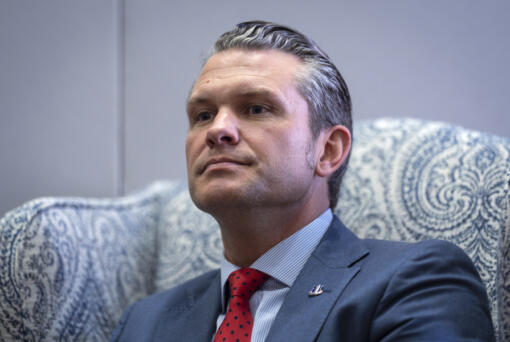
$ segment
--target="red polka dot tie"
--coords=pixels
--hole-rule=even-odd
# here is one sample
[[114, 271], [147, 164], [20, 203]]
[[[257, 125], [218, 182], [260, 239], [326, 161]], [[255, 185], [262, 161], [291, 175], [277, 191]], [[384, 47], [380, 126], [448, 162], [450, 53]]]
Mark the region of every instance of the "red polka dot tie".
[[249, 300], [251, 296], [269, 277], [262, 272], [251, 268], [244, 268], [233, 272], [229, 276], [228, 280], [230, 287], [230, 299], [226, 315], [215, 336], [214, 342], [249, 342], [251, 338], [253, 319], [250, 309]]

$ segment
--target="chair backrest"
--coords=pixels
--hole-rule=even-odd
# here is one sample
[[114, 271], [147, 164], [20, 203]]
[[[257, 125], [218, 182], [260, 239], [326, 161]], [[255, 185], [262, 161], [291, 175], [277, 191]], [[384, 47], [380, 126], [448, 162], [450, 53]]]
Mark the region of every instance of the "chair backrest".
[[[217, 223], [208, 215], [201, 212], [193, 206], [184, 182], [157, 182], [138, 194], [115, 200], [63, 199], [50, 198], [34, 200], [6, 215], [0, 222], [0, 340], [61, 340], [84, 341], [107, 339], [125, 307], [130, 303], [148, 294], [166, 289], [219, 265], [222, 247]], [[345, 176], [336, 212], [348, 226], [360, 236], [409, 241], [436, 238], [452, 241], [464, 249], [473, 260], [487, 288], [499, 342], [510, 336], [510, 263], [508, 259], [510, 242], [510, 140], [470, 131], [450, 125], [409, 119], [381, 119], [357, 124], [354, 130], [355, 143], [348, 171]]]
[[175, 183], [157, 183], [138, 194], [115, 200], [106, 200], [71, 198], [42, 198], [34, 200], [6, 214], [0, 221], [0, 341], [107, 341], [122, 312], [130, 303], [155, 291], [154, 278], [157, 255], [156, 242], [162, 204], [180, 188]]
[[341, 197], [336, 211], [342, 219], [358, 236], [403, 241], [415, 241], [434, 238], [451, 241], [462, 248], [471, 257], [485, 284], [490, 301], [492, 316], [499, 341], [507, 341], [510, 337], [510, 185], [510, 139], [498, 137], [468, 130], [448, 124], [409, 119], [380, 119], [375, 121], [361, 123], [354, 132], [355, 146], [341, 190]]

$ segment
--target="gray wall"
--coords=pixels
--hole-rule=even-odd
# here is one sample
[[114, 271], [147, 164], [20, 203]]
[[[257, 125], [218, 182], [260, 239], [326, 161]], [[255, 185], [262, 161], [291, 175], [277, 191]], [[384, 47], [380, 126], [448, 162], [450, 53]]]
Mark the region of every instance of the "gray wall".
[[285, 23], [310, 35], [327, 51], [344, 75], [352, 93], [355, 120], [383, 117], [412, 117], [450, 122], [473, 129], [510, 137], [509, 93], [507, 83], [510, 78], [510, 1], [375, 1], [371, 2], [335, 1], [296, 2], [291, 0], [246, 2], [234, 1], [211, 2], [139, 1], [0, 0], [0, 214], [36, 196], [47, 195], [114, 196], [142, 186], [157, 178], [185, 178], [184, 143], [187, 126], [184, 105], [186, 96], [205, 54], [216, 37], [237, 22], [257, 18]]
[[0, 214], [36, 196], [56, 195], [110, 196], [116, 193], [119, 170], [118, 156], [119, 148], [118, 144], [117, 17], [117, 3], [100, 0], [75, 1], [63, 0], [34, 1], [20, 0], [0, 0]]

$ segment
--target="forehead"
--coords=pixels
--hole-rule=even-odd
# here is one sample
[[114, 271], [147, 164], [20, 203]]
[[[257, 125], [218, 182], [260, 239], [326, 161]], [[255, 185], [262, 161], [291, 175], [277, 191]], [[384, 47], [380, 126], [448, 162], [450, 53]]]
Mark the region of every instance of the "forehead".
[[209, 58], [202, 70], [190, 94], [190, 100], [194, 97], [223, 86], [235, 87], [237, 89], [248, 87], [260, 86], [269, 90], [282, 91], [290, 87], [295, 89], [297, 72], [302, 69], [302, 63], [295, 55], [277, 50], [260, 50], [230, 49], [216, 54]]

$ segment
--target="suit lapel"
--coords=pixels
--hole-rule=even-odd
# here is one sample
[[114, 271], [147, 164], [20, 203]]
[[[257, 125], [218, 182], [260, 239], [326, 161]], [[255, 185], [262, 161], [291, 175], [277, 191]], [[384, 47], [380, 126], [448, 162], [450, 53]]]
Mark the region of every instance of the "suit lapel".
[[[175, 340], [184, 341], [211, 341], [213, 335], [216, 329], [216, 320], [219, 314], [221, 306], [220, 300], [221, 296], [220, 271], [212, 279], [211, 284], [206, 291], [196, 298], [190, 290], [183, 294], [186, 298], [185, 304], [179, 307], [169, 308], [166, 315], [160, 321], [157, 330], [154, 335], [154, 341], [171, 341]], [[178, 330], [178, 337], [174, 334]]]
[[[331, 225], [322, 240], [305, 265], [287, 295], [284, 302], [273, 323], [266, 341], [314, 341], [317, 335], [342, 291], [361, 268], [355, 263], [368, 254], [368, 251], [360, 240], [352, 233], [335, 217]], [[309, 292], [315, 285], [324, 285], [324, 292], [317, 296], [309, 296]]]

